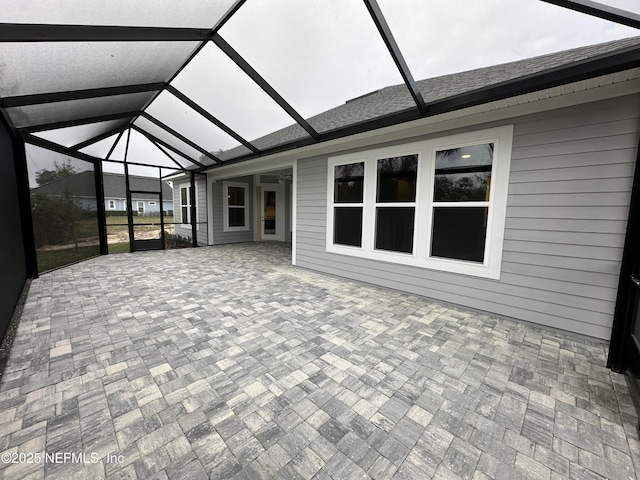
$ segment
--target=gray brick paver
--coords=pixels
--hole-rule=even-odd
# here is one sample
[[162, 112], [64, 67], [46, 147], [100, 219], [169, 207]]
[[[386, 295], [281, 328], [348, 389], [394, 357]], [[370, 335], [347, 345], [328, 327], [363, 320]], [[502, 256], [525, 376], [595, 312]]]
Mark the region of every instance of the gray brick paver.
[[635, 431], [636, 416], [624, 378], [607, 370], [604, 344], [389, 290], [289, 266], [287, 245], [261, 243], [101, 257], [43, 275], [32, 284], [14, 346], [0, 386], [0, 449], [7, 451], [93, 451], [126, 456], [123, 464], [91, 465], [0, 465], [0, 478], [154, 478], [163, 479], [198, 478], [338, 480], [345, 478], [403, 479], [448, 478], [516, 480], [520, 478], [567, 479], [635, 478], [640, 462], [640, 442]]

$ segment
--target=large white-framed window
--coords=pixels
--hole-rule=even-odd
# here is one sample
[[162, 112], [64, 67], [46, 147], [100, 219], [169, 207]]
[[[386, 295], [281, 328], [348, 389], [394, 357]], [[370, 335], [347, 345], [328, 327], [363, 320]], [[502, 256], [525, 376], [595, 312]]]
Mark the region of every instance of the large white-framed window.
[[115, 210], [116, 208], [116, 201], [114, 200], [108, 200], [108, 209], [111, 210]]
[[145, 213], [145, 202], [143, 201], [137, 201], [136, 204], [137, 211], [139, 215]]
[[509, 125], [329, 158], [326, 250], [330, 252], [432, 269], [496, 279], [500, 277], [513, 131], [513, 126]]
[[223, 205], [223, 231], [227, 232], [238, 231], [249, 231], [249, 185], [245, 183], [224, 181], [222, 185]]

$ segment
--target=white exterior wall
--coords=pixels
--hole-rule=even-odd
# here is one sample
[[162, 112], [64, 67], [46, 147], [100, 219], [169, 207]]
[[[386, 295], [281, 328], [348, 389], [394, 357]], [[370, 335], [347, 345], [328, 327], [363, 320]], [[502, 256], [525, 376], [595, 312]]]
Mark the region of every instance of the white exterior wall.
[[[514, 124], [514, 133], [503, 254], [500, 280], [493, 280], [420, 268], [326, 252], [327, 155], [298, 160], [297, 173], [296, 263], [300, 266], [368, 282], [486, 311], [605, 339], [610, 337], [613, 313], [638, 141], [640, 96], [634, 95], [563, 108], [406, 140], [410, 141], [438, 137], [506, 124]], [[367, 149], [379, 146], [372, 143]], [[404, 141], [390, 143], [401, 145]]]

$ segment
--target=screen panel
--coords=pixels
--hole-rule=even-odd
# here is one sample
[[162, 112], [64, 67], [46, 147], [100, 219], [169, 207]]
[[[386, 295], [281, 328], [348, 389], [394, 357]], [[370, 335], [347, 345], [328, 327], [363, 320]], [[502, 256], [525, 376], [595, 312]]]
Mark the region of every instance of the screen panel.
[[104, 159], [109, 152], [116, 141], [119, 134], [114, 134], [114, 135], [90, 145], [80, 150], [80, 152], [84, 153], [100, 158]]
[[[378, 0], [381, 9], [416, 81], [533, 57], [572, 48], [638, 35], [637, 30], [544, 2], [537, 0], [474, 2], [466, 0], [431, 0], [427, 2], [399, 2], [392, 0]], [[620, 7], [625, 6], [638, 12], [639, 8], [637, 0], [605, 0], [601, 3]], [[490, 78], [481, 78], [480, 86], [468, 83], [457, 86], [456, 90], [464, 91], [486, 85]], [[430, 97], [428, 89], [422, 89], [427, 101]], [[514, 76], [524, 72], [513, 71]]]
[[196, 161], [200, 161], [203, 156], [203, 153], [187, 144], [160, 127], [145, 118], [141, 117], [134, 122], [134, 124], [152, 135], [165, 142]]
[[162, 167], [177, 168], [177, 165], [144, 136], [140, 133], [132, 129], [129, 143], [127, 161], [152, 165], [156, 165]]
[[[173, 81], [171, 84], [249, 142], [295, 123], [293, 119], [214, 44], [208, 43]], [[301, 127], [296, 133], [297, 138], [306, 137], [307, 133]]]
[[389, 85], [402, 83], [402, 79], [363, 2], [359, 0], [310, 0], [303, 2], [292, 2], [285, 0], [273, 0], [268, 2], [247, 2], [225, 25], [220, 31], [221, 36], [249, 62], [303, 117], [307, 118], [341, 104], [348, 100]]
[[0, 22], [13, 23], [95, 25], [151, 26], [160, 27], [198, 27], [202, 28], [213, 27], [224, 14], [233, 4], [234, 0], [182, 0], [178, 2], [171, 0], [115, 0], [101, 1], [98, 9], [95, 2], [84, 0], [22, 0], [14, 2], [5, 2], [0, 13]]
[[0, 82], [0, 96], [13, 96], [140, 84], [167, 81], [197, 46], [199, 42], [16, 42], [14, 43], [0, 43], [0, 58], [2, 58], [2, 75], [7, 81]]
[[8, 108], [6, 110], [14, 124], [17, 128], [42, 125], [52, 123], [73, 120], [79, 120], [92, 117], [140, 110], [154, 94], [150, 92], [137, 93], [85, 99]]
[[239, 146], [240, 143], [196, 111], [173, 95], [164, 90], [144, 111], [151, 115], [190, 140], [216, 155]]
[[92, 163], [73, 158], [31, 145], [27, 144], [26, 149], [29, 178], [31, 189], [30, 193], [34, 233], [39, 273], [47, 271], [86, 259], [100, 254], [97, 207], [102, 200], [96, 197], [94, 166]]
[[126, 120], [112, 120], [114, 121], [99, 122], [71, 127], [62, 128], [53, 130], [37, 132], [33, 135], [46, 139], [64, 146], [69, 147], [93, 138], [119, 127], [125, 127], [127, 123]]

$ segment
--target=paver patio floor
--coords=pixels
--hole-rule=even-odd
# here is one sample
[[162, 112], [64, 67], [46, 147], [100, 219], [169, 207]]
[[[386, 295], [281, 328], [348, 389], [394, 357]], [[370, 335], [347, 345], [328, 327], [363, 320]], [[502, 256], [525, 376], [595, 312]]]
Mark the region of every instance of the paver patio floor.
[[276, 243], [235, 245], [105, 256], [46, 274], [32, 283], [0, 391], [0, 477], [11, 480], [44, 478], [233, 479], [519, 479], [634, 479], [640, 470], [640, 444], [635, 430], [636, 418], [624, 377], [606, 370], [606, 344], [447, 305], [420, 297], [291, 267], [289, 247]]

